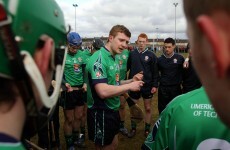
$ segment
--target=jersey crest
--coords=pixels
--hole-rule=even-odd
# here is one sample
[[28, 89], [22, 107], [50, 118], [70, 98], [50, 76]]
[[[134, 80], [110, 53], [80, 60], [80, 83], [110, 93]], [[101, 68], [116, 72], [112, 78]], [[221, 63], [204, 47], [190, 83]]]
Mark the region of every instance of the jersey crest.
[[122, 55], [122, 58], [125, 59], [127, 58], [126, 55]]
[[94, 66], [93, 69], [94, 67], [94, 72], [96, 76], [96, 77], [100, 78], [99, 77], [103, 76], [103, 71], [102, 66], [101, 55], [99, 55], [99, 56], [95, 63], [94, 62]]
[[172, 62], [177, 63], [178, 60], [176, 58], [172, 60], [174, 61]]
[[148, 61], [149, 57], [150, 56], [145, 56], [145, 61]]

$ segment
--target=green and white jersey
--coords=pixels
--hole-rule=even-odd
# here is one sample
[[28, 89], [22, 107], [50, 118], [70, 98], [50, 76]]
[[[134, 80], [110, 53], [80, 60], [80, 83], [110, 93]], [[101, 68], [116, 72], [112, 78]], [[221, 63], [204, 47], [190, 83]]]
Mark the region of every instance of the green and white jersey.
[[83, 60], [84, 64], [87, 64], [89, 60], [89, 59], [92, 55], [89, 50], [88, 51], [87, 49], [83, 51]]
[[230, 150], [230, 130], [222, 123], [214, 109], [210, 103], [208, 98], [203, 87], [199, 89], [177, 97], [171, 102], [168, 105], [165, 110], [161, 113], [159, 120], [155, 124], [152, 131], [148, 136], [142, 147], [143, 150], [167, 150], [165, 149], [174, 150], [212, 150], [216, 149], [220, 150]]
[[83, 75], [84, 83], [87, 83], [88, 81], [88, 75], [86, 69], [86, 64], [87, 64], [89, 60], [92, 55], [89, 50], [84, 50], [83, 53], [83, 59], [84, 69], [85, 67]]
[[83, 55], [84, 55], [83, 51], [79, 50], [78, 50], [76, 54], [74, 55], [67, 54], [66, 59], [64, 71], [64, 77], [65, 81], [71, 85], [71, 86], [82, 85], [83, 83], [83, 66], [84, 64], [83, 57], [84, 59]]
[[120, 72], [120, 80], [125, 80], [126, 79], [127, 69], [127, 63], [129, 55], [129, 51], [126, 49], [127, 50], [122, 50], [124, 51], [120, 54], [116, 55], [116, 60], [117, 58], [119, 62]]
[[100, 98], [97, 94], [94, 88], [95, 85], [99, 83], [106, 83], [110, 85], [119, 86], [119, 74], [120, 72], [119, 67], [118, 60], [114, 58], [108, 50], [103, 47], [102, 48], [93, 54], [90, 58], [89, 62], [88, 62], [86, 67], [88, 74], [87, 96], [87, 100], [88, 108], [93, 108], [107, 110], [118, 110], [120, 106], [120, 104], [119, 97], [117, 96], [105, 99], [100, 99]]

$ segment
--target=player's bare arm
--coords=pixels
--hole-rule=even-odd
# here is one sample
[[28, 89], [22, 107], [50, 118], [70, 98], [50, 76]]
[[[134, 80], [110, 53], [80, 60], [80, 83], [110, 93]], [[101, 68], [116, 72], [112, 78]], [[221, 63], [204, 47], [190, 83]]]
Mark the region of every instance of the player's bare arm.
[[109, 85], [105, 83], [99, 83], [95, 85], [96, 92], [98, 93], [99, 97], [103, 99], [112, 97], [117, 96], [118, 96], [129, 91], [139, 91], [142, 86], [143, 86], [144, 82], [142, 81], [136, 81], [126, 84], [118, 86], [110, 85]]

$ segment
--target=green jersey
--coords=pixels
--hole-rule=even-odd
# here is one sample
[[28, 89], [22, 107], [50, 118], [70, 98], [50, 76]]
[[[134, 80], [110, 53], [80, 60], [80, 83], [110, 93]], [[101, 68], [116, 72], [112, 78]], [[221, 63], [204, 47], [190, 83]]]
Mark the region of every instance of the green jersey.
[[23, 143], [0, 143], [0, 149], [3, 150], [26, 150], [22, 144]]
[[66, 59], [64, 71], [64, 77], [65, 81], [71, 85], [72, 86], [82, 85], [83, 83], [83, 70], [84, 60], [83, 62], [84, 55], [83, 51], [79, 50], [78, 50], [76, 54], [74, 55], [67, 54]]
[[83, 63], [86, 64], [88, 63], [89, 59], [92, 55], [89, 50], [84, 50], [83, 53]]
[[121, 54], [116, 55], [116, 60], [117, 58], [119, 62], [120, 72], [120, 80], [125, 80], [126, 79], [127, 71], [127, 63], [129, 55], [129, 51], [128, 50], [124, 50]]
[[154, 150], [163, 150], [167, 149], [172, 150], [199, 150], [230, 149], [230, 130], [222, 123], [214, 109], [210, 103], [208, 98], [203, 87], [183, 95], [176, 97], [173, 101], [169, 103], [165, 110], [161, 114], [159, 119], [156, 123], [152, 131], [148, 136], [141, 149]]
[[117, 96], [105, 99], [100, 99], [100, 98], [97, 94], [94, 88], [95, 85], [99, 83], [105, 83], [110, 85], [119, 86], [119, 72], [120, 74], [118, 60], [114, 58], [108, 50], [103, 47], [101, 49], [96, 52], [90, 57], [89, 62], [88, 62], [86, 67], [88, 74], [87, 96], [87, 104], [89, 108], [92, 108], [108, 110], [118, 110], [120, 106], [120, 104], [119, 97]]
[[88, 82], [88, 76], [85, 66], [86, 68], [86, 64], [87, 64], [89, 60], [92, 55], [89, 50], [84, 50], [83, 53], [83, 58], [84, 70], [84, 74], [83, 72], [84, 76], [83, 74], [84, 83]]

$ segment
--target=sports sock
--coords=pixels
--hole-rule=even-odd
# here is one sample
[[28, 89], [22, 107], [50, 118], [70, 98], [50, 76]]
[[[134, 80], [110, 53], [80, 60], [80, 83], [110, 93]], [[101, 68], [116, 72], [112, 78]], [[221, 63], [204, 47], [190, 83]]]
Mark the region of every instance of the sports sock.
[[73, 142], [73, 135], [65, 135], [65, 139], [67, 148], [68, 148], [74, 145]]
[[81, 134], [84, 134], [85, 136], [85, 126], [79, 128], [81, 128]]
[[73, 131], [73, 135], [72, 133], [73, 137], [73, 141], [76, 141], [78, 139], [79, 135], [79, 131]]
[[124, 121], [120, 121], [120, 129], [123, 128], [124, 128]]
[[150, 124], [149, 123], [145, 123], [145, 131], [150, 131]]
[[131, 121], [131, 126], [132, 130], [136, 130], [136, 126], [137, 126], [135, 122], [133, 121]]

